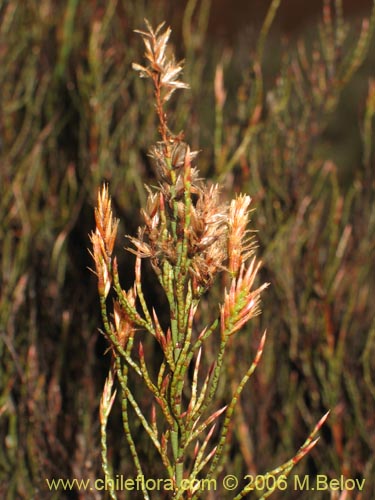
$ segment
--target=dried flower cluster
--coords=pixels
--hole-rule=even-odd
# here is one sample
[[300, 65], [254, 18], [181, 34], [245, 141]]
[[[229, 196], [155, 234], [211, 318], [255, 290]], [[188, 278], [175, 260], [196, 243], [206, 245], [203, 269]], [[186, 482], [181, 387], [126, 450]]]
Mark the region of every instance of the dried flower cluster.
[[96, 231], [92, 233], [90, 238], [93, 246], [93, 250], [92, 255], [94, 259], [98, 281], [99, 294], [107, 297], [112, 283], [111, 274], [111, 257], [113, 250], [119, 221], [113, 218], [111, 206], [111, 201], [108, 195], [108, 190], [106, 186], [103, 186], [102, 191], [98, 193], [98, 204], [95, 210]]
[[154, 31], [146, 20], [149, 32], [137, 31], [142, 36], [146, 49], [145, 56], [149, 63], [147, 67], [134, 63], [133, 67], [144, 77], [151, 78], [154, 84], [157, 110], [160, 121], [160, 130], [163, 140], [152, 147], [150, 152], [160, 184], [158, 193], [149, 192], [146, 208], [142, 211], [146, 226], [140, 229], [138, 238], [130, 238], [136, 249], [136, 253], [142, 257], [149, 257], [156, 272], [160, 275], [162, 263], [166, 260], [174, 266], [178, 263], [180, 248], [184, 248], [185, 267], [192, 280], [194, 297], [198, 297], [211, 286], [218, 271], [228, 268], [233, 277], [237, 275], [243, 262], [247, 260], [253, 251], [251, 239], [246, 238], [250, 197], [241, 195], [228, 206], [220, 200], [220, 190], [218, 185], [209, 186], [198, 178], [198, 170], [191, 165], [197, 156], [197, 152], [192, 152], [181, 136], [174, 136], [166, 126], [166, 115], [162, 106], [177, 88], [189, 88], [186, 84], [178, 80], [183, 68], [182, 63], [176, 63], [172, 55], [169, 59], [166, 55], [167, 42], [170, 36], [171, 31], [168, 27], [165, 32], [160, 34], [164, 22]]
[[189, 88], [188, 85], [178, 80], [183, 68], [183, 62], [176, 63], [173, 54], [168, 58], [166, 54], [167, 44], [172, 30], [168, 27], [163, 34], [159, 34], [165, 23], [161, 23], [154, 31], [148, 21], [145, 19], [146, 26], [149, 31], [134, 30], [142, 36], [146, 49], [145, 56], [149, 63], [146, 67], [133, 62], [133, 68], [140, 72], [140, 76], [146, 78], [158, 79], [158, 89], [165, 92], [162, 99], [163, 103], [169, 100], [174, 91], [179, 88]]
[[[112, 388], [116, 375], [121, 389], [123, 421], [125, 434], [137, 473], [142, 475], [143, 471], [129, 421], [129, 404], [158, 452], [173, 487], [173, 499], [198, 498], [198, 488], [183, 489], [181, 485], [184, 478], [195, 479], [203, 473], [209, 478], [216, 477], [222, 462], [236, 404], [247, 381], [260, 361], [265, 340], [263, 335], [253, 362], [242, 378], [227, 405], [216, 409], [214, 399], [224, 364], [224, 356], [231, 337], [259, 312], [260, 294], [267, 284], [254, 288], [259, 265], [253, 256], [253, 243], [248, 231], [250, 196], [240, 195], [229, 204], [222, 202], [219, 185], [209, 185], [199, 178], [197, 167], [191, 166], [197, 156], [184, 141], [182, 135], [173, 135], [168, 127], [164, 106], [175, 90], [188, 87], [178, 79], [182, 70], [182, 63], [176, 63], [173, 56], [167, 57], [167, 44], [171, 30], [161, 33], [163, 23], [155, 30], [146, 22], [148, 32], [140, 31], [146, 48], [147, 66], [133, 65], [142, 77], [150, 78], [153, 83], [161, 140], [149, 150], [159, 183], [155, 189], [148, 188], [147, 206], [142, 210], [144, 225], [138, 229], [138, 237], [129, 237], [136, 257], [134, 286], [126, 292], [120, 286], [116, 260], [112, 255], [118, 223], [113, 217], [107, 187], [98, 194], [98, 206], [95, 212], [96, 230], [91, 235], [104, 327], [113, 355], [113, 367], [106, 384], [101, 404], [102, 454], [105, 476], [111, 476], [106, 453], [106, 425], [114, 399]], [[143, 296], [141, 271], [144, 258], [149, 259], [168, 300], [170, 315], [169, 326], [164, 330], [154, 308], [150, 309]], [[229, 290], [225, 291], [222, 305], [216, 307], [216, 314], [211, 323], [199, 332], [194, 320], [202, 294], [210, 288], [219, 272], [227, 273], [230, 283]], [[163, 354], [157, 377], [153, 379], [143, 344], [136, 334], [138, 330], [146, 331], [156, 339]], [[152, 395], [152, 411], [149, 419], [129, 386], [129, 370], [133, 371]], [[201, 364], [205, 343], [216, 332], [220, 339], [217, 359], [204, 376]], [[107, 299], [112, 284], [114, 291], [113, 319], [108, 316]], [[310, 449], [315, 429], [305, 444], [305, 450]], [[213, 438], [220, 416], [223, 420], [219, 433]], [[290, 467], [289, 461], [278, 473]], [[144, 498], [150, 498], [144, 487]]]

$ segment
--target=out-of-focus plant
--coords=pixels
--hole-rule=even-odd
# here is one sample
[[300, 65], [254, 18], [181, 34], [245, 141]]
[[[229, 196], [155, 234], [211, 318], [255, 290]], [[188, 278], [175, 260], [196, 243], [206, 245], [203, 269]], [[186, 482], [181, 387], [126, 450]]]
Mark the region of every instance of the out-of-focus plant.
[[[216, 75], [216, 158], [222, 159], [223, 178], [229, 172], [236, 185], [245, 185], [254, 196], [261, 254], [264, 261], [264, 276], [274, 284], [265, 296], [264, 314], [259, 322], [278, 332], [265, 351], [266, 368], [255, 375], [256, 390], [269, 396], [257, 416], [244, 404], [238, 440], [247, 443], [247, 464], [255, 471], [265, 463], [254, 459], [275, 440], [267, 431], [274, 423], [283, 437], [277, 447], [282, 457], [284, 447], [293, 447], [295, 442], [287, 430], [311, 423], [311, 414], [319, 409], [332, 408], [327, 439], [328, 453], [313, 452], [315, 470], [324, 470], [332, 479], [341, 474], [347, 478], [360, 477], [368, 480], [375, 465], [372, 452], [373, 440], [368, 438], [373, 421], [374, 401], [374, 364], [371, 357], [374, 347], [374, 309], [370, 297], [375, 290], [374, 270], [374, 121], [373, 80], [369, 82], [367, 99], [363, 99], [363, 122], [358, 121], [358, 141], [362, 134], [362, 156], [348, 174], [343, 151], [349, 152], [355, 137], [341, 143], [331, 139], [329, 130], [343, 126], [337, 117], [350, 98], [346, 88], [352, 81], [365, 59], [371, 57], [374, 44], [375, 8], [370, 18], [363, 20], [358, 38], [354, 40], [343, 14], [342, 1], [324, 1], [322, 20], [315, 36], [284, 46], [280, 70], [273, 88], [265, 88], [258, 51], [254, 52], [252, 80], [245, 81], [238, 95], [238, 106], [233, 125], [223, 131], [222, 124], [228, 111], [223, 98], [226, 94], [224, 80], [228, 77], [219, 65]], [[273, 402], [281, 395], [290, 411], [280, 412]], [[316, 491], [306, 494], [306, 498], [324, 498]], [[366, 489], [365, 498], [372, 498], [373, 484]], [[299, 407], [299, 416], [293, 409]]]
[[[254, 257], [253, 241], [248, 230], [250, 196], [240, 195], [228, 206], [220, 200], [219, 186], [205, 184], [192, 164], [197, 155], [184, 141], [181, 133], [177, 136], [169, 130], [165, 105], [177, 88], [188, 88], [179, 78], [183, 66], [167, 53], [170, 28], [161, 33], [164, 22], [154, 31], [146, 20], [147, 32], [140, 32], [145, 45], [147, 65], [132, 64], [141, 77], [152, 79], [161, 140], [149, 150], [159, 182], [157, 189], [148, 188], [149, 193], [143, 214], [144, 225], [139, 228], [137, 237], [130, 237], [136, 257], [134, 285], [127, 291], [121, 288], [116, 257], [112, 256], [119, 221], [114, 219], [107, 187], [100, 191], [95, 212], [96, 228], [91, 237], [105, 335], [111, 346], [113, 365], [107, 379], [101, 402], [102, 460], [106, 478], [114, 480], [107, 458], [107, 423], [116, 395], [113, 386], [115, 377], [119, 383], [124, 431], [137, 474], [145, 478], [138, 432], [136, 440], [131, 415], [135, 416], [150, 439], [164, 466], [172, 498], [202, 498], [198, 478], [216, 479], [225, 465], [225, 452], [233, 423], [233, 414], [245, 386], [260, 361], [265, 341], [265, 333], [261, 339], [253, 361], [236, 384], [227, 404], [218, 408], [216, 398], [225, 359], [235, 343], [236, 333], [253, 317], [258, 314], [260, 294], [267, 284], [254, 287], [259, 267]], [[141, 274], [143, 258], [149, 260], [168, 302], [170, 320], [164, 328], [154, 306], [145, 301]], [[286, 489], [286, 477], [295, 465], [316, 443], [315, 435], [327, 417], [323, 417], [294, 458], [266, 475], [275, 481], [264, 487], [263, 498], [267, 498], [282, 482]], [[221, 305], [210, 304], [210, 310], [217, 312], [207, 326], [200, 325], [197, 314], [202, 296], [209, 291], [220, 272], [227, 274], [228, 284]], [[216, 360], [205, 370], [203, 358], [207, 343], [218, 334]], [[158, 357], [154, 348], [151, 356], [144, 347], [142, 331], [152, 336], [160, 349]], [[131, 373], [139, 379], [150, 397], [146, 404], [144, 395], [136, 395]], [[257, 487], [240, 485], [240, 490], [233, 498], [240, 499]], [[113, 320], [109, 316], [107, 303], [113, 286], [115, 294], [113, 301]], [[142, 488], [144, 499], [152, 496], [143, 482]], [[110, 496], [117, 498], [114, 487]]]

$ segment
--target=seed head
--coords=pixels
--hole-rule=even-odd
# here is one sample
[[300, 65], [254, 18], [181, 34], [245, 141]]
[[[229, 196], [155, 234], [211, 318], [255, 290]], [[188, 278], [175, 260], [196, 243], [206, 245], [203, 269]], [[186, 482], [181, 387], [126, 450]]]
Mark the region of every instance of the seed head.
[[228, 213], [228, 270], [233, 277], [237, 275], [242, 265], [254, 252], [254, 247], [252, 239], [247, 236], [248, 232], [247, 228], [249, 217], [249, 206], [252, 199], [246, 195], [240, 195], [231, 202]]
[[111, 201], [108, 194], [108, 188], [104, 184], [102, 188], [98, 193], [97, 206], [95, 209], [95, 215], [96, 227], [95, 232], [91, 233], [90, 238], [93, 248], [91, 254], [95, 263], [96, 273], [98, 277], [98, 288], [100, 296], [107, 297], [112, 283], [111, 270], [111, 257], [113, 250], [119, 221], [113, 218], [111, 206]]
[[221, 333], [223, 338], [232, 335], [237, 331], [253, 317], [260, 313], [259, 303], [261, 292], [269, 285], [266, 283], [254, 290], [252, 288], [261, 264], [260, 262], [256, 264], [255, 257], [247, 268], [242, 264], [237, 278], [233, 278], [229, 292], [225, 291], [224, 303], [221, 308]]
[[187, 84], [178, 80], [183, 68], [183, 61], [176, 63], [173, 55], [168, 56], [166, 53], [167, 45], [171, 32], [169, 27], [162, 33], [160, 33], [165, 23], [161, 23], [154, 31], [149, 22], [145, 18], [145, 23], [148, 31], [134, 30], [141, 35], [146, 48], [144, 56], [148, 61], [147, 67], [133, 62], [133, 69], [139, 72], [141, 77], [146, 78], [153, 78], [164, 92], [162, 99], [163, 102], [167, 102], [177, 88], [190, 88]]

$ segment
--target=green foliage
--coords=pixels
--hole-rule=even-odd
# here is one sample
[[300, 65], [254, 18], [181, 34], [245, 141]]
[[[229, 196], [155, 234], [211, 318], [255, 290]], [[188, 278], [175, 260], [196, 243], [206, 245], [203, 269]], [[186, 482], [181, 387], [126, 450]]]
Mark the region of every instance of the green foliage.
[[[45, 478], [101, 478], [99, 427], [99, 396], [109, 366], [102, 360], [105, 344], [95, 331], [99, 322], [94, 278], [89, 276], [88, 233], [93, 226], [92, 207], [99, 183], [108, 180], [116, 214], [127, 227], [120, 226], [119, 234], [135, 234], [139, 210], [147, 198], [143, 183], [153, 182], [146, 150], [155, 140], [155, 120], [149, 106], [151, 92], [131, 69], [131, 61], [140, 60], [141, 48], [132, 30], [142, 25], [144, 14], [154, 25], [164, 19], [174, 28], [174, 39], [186, 62], [184, 78], [193, 89], [171, 102], [177, 108], [172, 129], [184, 129], [194, 148], [201, 148], [200, 172], [224, 182], [228, 192], [246, 191], [252, 198], [264, 279], [272, 283], [263, 298], [260, 325], [240, 334], [241, 345], [227, 362], [227, 375], [236, 382], [255, 349], [253, 332], [269, 330], [263, 360], [244, 394], [238, 411], [230, 464], [236, 474], [263, 472], [291, 457], [321, 414], [332, 409], [320, 444], [296, 470], [300, 473], [366, 478], [362, 499], [374, 498], [374, 338], [374, 243], [375, 239], [374, 176], [374, 21], [362, 24], [343, 17], [341, 1], [326, 2], [320, 27], [313, 26], [302, 41], [280, 42], [272, 31], [257, 44], [219, 51], [206, 34], [210, 3], [190, 0], [181, 21], [166, 2], [116, 2], [5, 0], [0, 3], [0, 249], [1, 259], [0, 296], [0, 491], [4, 498], [72, 498], [72, 493], [46, 491]], [[116, 439], [121, 430], [115, 414], [109, 421], [109, 450], [118, 470], [132, 477], [131, 463]], [[304, 498], [324, 499], [328, 492], [304, 492]], [[159, 297], [159, 290], [151, 280], [147, 300]], [[275, 493], [274, 498], [300, 498], [300, 492]], [[133, 262], [118, 262], [126, 275]], [[239, 448], [246, 462], [245, 468], [238, 462]], [[227, 386], [219, 386], [224, 400]]]

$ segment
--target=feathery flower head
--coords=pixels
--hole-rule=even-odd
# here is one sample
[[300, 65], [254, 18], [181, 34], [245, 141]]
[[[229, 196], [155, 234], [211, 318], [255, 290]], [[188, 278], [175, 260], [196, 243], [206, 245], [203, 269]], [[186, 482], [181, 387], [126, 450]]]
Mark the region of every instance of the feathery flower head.
[[247, 228], [249, 220], [249, 208], [251, 201], [250, 195], [241, 195], [231, 201], [228, 213], [228, 271], [233, 276], [237, 275], [242, 265], [254, 252], [254, 247], [252, 239], [247, 236], [249, 232]]
[[96, 273], [98, 277], [98, 289], [101, 296], [107, 297], [112, 283], [111, 270], [111, 258], [117, 233], [119, 220], [113, 218], [111, 204], [111, 200], [108, 193], [108, 187], [104, 184], [102, 188], [98, 193], [97, 206], [95, 209], [95, 215], [96, 227], [95, 232], [91, 233], [90, 237], [93, 247], [91, 254], [95, 263]]
[[145, 53], [145, 57], [149, 62], [148, 66], [143, 66], [137, 63], [133, 63], [132, 68], [139, 72], [142, 78], [148, 78], [157, 79], [160, 86], [165, 91], [162, 100], [164, 102], [168, 101], [175, 90], [179, 88], [190, 88], [187, 84], [178, 80], [183, 68], [183, 61], [177, 63], [173, 55], [169, 56], [166, 53], [167, 45], [171, 32], [169, 27], [162, 33], [160, 33], [165, 23], [160, 23], [155, 32], [146, 18], [145, 23], [148, 31], [134, 30], [141, 35], [146, 48]]

